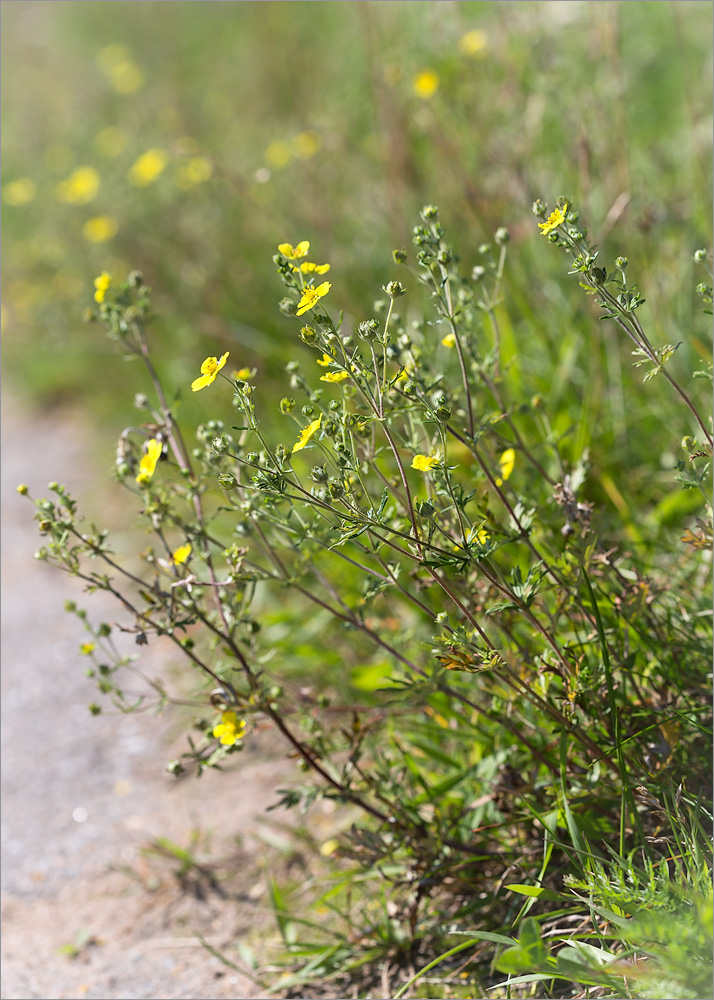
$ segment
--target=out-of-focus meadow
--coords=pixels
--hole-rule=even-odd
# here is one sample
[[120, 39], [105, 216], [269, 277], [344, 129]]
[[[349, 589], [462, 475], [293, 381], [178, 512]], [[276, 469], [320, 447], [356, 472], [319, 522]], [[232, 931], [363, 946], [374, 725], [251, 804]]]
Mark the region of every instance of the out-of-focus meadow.
[[[315, 257], [332, 263], [333, 300], [361, 319], [385, 281], [397, 275], [388, 251], [406, 244], [421, 204], [434, 202], [470, 266], [478, 262], [477, 247], [504, 224], [513, 236], [504, 290], [509, 318], [505, 349], [526, 357], [534, 391], [548, 390], [553, 413], [596, 391], [603, 372], [621, 386], [631, 378], [625, 349], [594, 338], [593, 315], [556, 255], [547, 251], [528, 212], [534, 197], [570, 196], [607, 250], [627, 252], [646, 296], [658, 343], [689, 338], [681, 359], [690, 368], [701, 325], [694, 298], [679, 291], [694, 286], [691, 250], [707, 243], [711, 209], [711, 4], [641, 2], [93, 3], [6, 2], [2, 7], [3, 224], [3, 324], [5, 379], [38, 407], [80, 402], [89, 419], [115, 427], [127, 420], [145, 375], [120, 361], [97, 327], [82, 323], [96, 276], [105, 269], [120, 279], [137, 267], [153, 289], [160, 365], [167, 382], [185, 390], [204, 356], [229, 350], [236, 365], [256, 366], [267, 389], [295, 350], [294, 326], [277, 311], [280, 290], [271, 260], [278, 242], [310, 239]], [[553, 316], [554, 282], [562, 288], [559, 315]]]

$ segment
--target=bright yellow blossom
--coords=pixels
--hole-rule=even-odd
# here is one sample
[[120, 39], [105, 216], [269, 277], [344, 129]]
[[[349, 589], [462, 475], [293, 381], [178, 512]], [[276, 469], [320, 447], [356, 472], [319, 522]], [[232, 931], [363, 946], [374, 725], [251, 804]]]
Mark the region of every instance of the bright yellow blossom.
[[256, 369], [250, 369], [245, 367], [233, 372], [233, 376], [234, 380], [245, 381], [250, 378], [255, 374]]
[[214, 381], [218, 373], [224, 366], [229, 355], [227, 351], [219, 360], [215, 357], [210, 357], [205, 359], [201, 366], [201, 376], [193, 381], [191, 385], [192, 391], [196, 392], [209, 385]]
[[85, 238], [92, 243], [102, 243], [107, 241], [115, 235], [118, 229], [118, 222], [113, 216], [103, 215], [91, 218], [85, 222], [82, 231]]
[[238, 720], [236, 713], [233, 711], [227, 711], [222, 713], [220, 724], [214, 727], [213, 732], [214, 738], [220, 738], [221, 744], [230, 746], [235, 744], [243, 737], [246, 728], [246, 724], [244, 720]]
[[75, 169], [69, 177], [58, 185], [56, 192], [57, 198], [61, 201], [69, 204], [82, 205], [94, 199], [99, 189], [100, 179], [98, 172], [93, 167], [82, 166]]
[[434, 70], [425, 70], [416, 75], [413, 82], [413, 88], [416, 95], [422, 99], [429, 99], [434, 95], [438, 88], [439, 84], [439, 76]]
[[433, 455], [429, 456], [419, 454], [414, 456], [411, 467], [412, 468], [422, 472], [427, 472], [439, 465], [439, 458]]
[[288, 243], [282, 243], [278, 245], [278, 250], [281, 254], [289, 259], [298, 259], [307, 255], [310, 245], [309, 241], [301, 241], [295, 247]]
[[477, 28], [468, 32], [460, 38], [458, 45], [460, 52], [469, 56], [475, 56], [482, 52], [487, 46], [487, 37], [485, 33]]
[[561, 208], [556, 208], [544, 223], [538, 223], [539, 227], [542, 231], [542, 235], [546, 235], [560, 226], [564, 222], [567, 210], [567, 203]]
[[339, 383], [350, 377], [349, 372], [343, 371], [337, 372], [328, 372], [324, 375], [320, 376], [320, 380], [332, 383]]
[[298, 268], [296, 265], [292, 265], [292, 270], [297, 271], [298, 269], [303, 273], [313, 273], [322, 274], [327, 273], [330, 269], [330, 263], [319, 265], [309, 262], [303, 262]]
[[87, 642], [80, 645], [80, 653], [83, 655], [90, 655], [94, 651], [96, 647], [93, 642]]
[[303, 291], [302, 297], [299, 303], [296, 315], [299, 316], [312, 309], [317, 305], [319, 299], [327, 295], [331, 287], [331, 282], [324, 282], [315, 288], [311, 287], [306, 287]]
[[136, 482], [141, 485], [148, 483], [153, 476], [158, 461], [162, 452], [162, 443], [156, 439], [150, 439], [147, 444], [146, 451], [140, 460], [139, 473], [136, 477]]
[[169, 156], [163, 149], [153, 148], [138, 157], [128, 172], [128, 178], [131, 184], [138, 187], [146, 186], [156, 180], [164, 170], [168, 163]]
[[444, 347], [450, 348], [454, 348], [456, 341], [455, 336], [452, 332], [443, 338], [441, 342]]
[[318, 418], [313, 421], [306, 427], [302, 429], [299, 439], [292, 448], [292, 453], [302, 450], [321, 426], [322, 413]]
[[172, 554], [171, 560], [173, 564], [177, 565], [185, 563], [190, 555], [192, 550], [192, 547], [190, 543], [186, 543], [175, 550]]
[[36, 195], [36, 185], [30, 178], [22, 178], [7, 184], [2, 187], [2, 200], [7, 204], [13, 206], [22, 206], [32, 201]]
[[499, 460], [499, 466], [501, 474], [495, 481], [496, 485], [500, 487], [510, 476], [513, 470], [515, 462], [515, 453], [514, 449], [510, 448], [503, 452]]
[[99, 303], [103, 302], [105, 298], [106, 292], [111, 284], [112, 280], [111, 276], [104, 270], [98, 277], [94, 279], [94, 284], [95, 290], [94, 297], [96, 302]]
[[317, 359], [317, 364], [323, 367], [329, 366], [334, 360], [331, 356], [324, 352], [322, 359]]

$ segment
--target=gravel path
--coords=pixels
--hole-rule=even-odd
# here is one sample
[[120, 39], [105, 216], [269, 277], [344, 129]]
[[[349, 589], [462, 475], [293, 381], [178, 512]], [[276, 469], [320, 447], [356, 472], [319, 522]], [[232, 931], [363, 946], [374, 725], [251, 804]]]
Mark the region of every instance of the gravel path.
[[[101, 597], [84, 598], [76, 582], [31, 557], [39, 543], [30, 503], [15, 492], [18, 482], [28, 483], [33, 496], [45, 496], [50, 479], [65, 483], [79, 500], [111, 517], [111, 493], [93, 495], [80, 420], [69, 417], [29, 417], [11, 403], [3, 402], [2, 537], [2, 715], [3, 997], [8, 1000], [36, 998], [159, 998], [260, 997], [265, 992], [212, 956], [197, 942], [197, 932], [238, 962], [235, 943], [275, 934], [264, 892], [265, 849], [259, 834], [275, 789], [294, 774], [266, 737], [251, 742], [230, 775], [210, 773], [177, 781], [164, 772], [165, 763], [185, 746], [183, 734], [172, 734], [170, 718], [148, 715], [91, 717], [86, 705], [98, 696], [77, 648], [84, 636], [76, 619], [63, 611], [64, 600], [73, 596], [100, 621]], [[158, 836], [188, 847], [192, 836], [199, 837], [198, 856], [210, 846], [210, 870], [192, 869], [182, 881], [176, 877], [177, 861], [141, 851]], [[157, 645], [142, 662], [151, 670], [166, 670], [166, 657]], [[78, 949], [74, 958], [57, 950], [74, 942]], [[117, 609], [110, 607], [103, 613], [111, 620]]]

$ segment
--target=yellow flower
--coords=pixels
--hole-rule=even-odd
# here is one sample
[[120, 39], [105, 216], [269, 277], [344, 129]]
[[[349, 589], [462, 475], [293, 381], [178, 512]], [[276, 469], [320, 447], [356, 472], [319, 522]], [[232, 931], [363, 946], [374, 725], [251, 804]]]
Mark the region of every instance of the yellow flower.
[[36, 185], [30, 178], [22, 178], [2, 186], [2, 200], [7, 204], [13, 206], [22, 206], [32, 201], [36, 195]]
[[90, 655], [94, 651], [96, 647], [94, 643], [90, 642], [87, 642], [80, 645], [80, 653], [83, 655]]
[[118, 222], [114, 217], [106, 215], [91, 218], [84, 224], [82, 232], [84, 236], [89, 242], [96, 243], [102, 243], [107, 241], [115, 235], [118, 229]]
[[187, 190], [195, 186], [203, 183], [209, 180], [213, 172], [213, 165], [210, 159], [203, 157], [194, 157], [178, 168], [175, 179], [176, 185], [183, 189]]
[[132, 60], [128, 51], [123, 45], [113, 44], [102, 49], [98, 55], [97, 61], [101, 69], [109, 79], [115, 91], [121, 94], [127, 94], [135, 92], [140, 89], [144, 82], [144, 75]]
[[469, 542], [475, 541], [484, 546], [491, 536], [485, 528], [476, 529], [474, 526], [470, 531], [468, 537]]
[[439, 83], [439, 76], [434, 70], [425, 70], [416, 75], [413, 82], [413, 88], [416, 95], [423, 99], [430, 99], [438, 89]]
[[176, 565], [182, 564], [186, 562], [192, 551], [192, 547], [190, 543], [186, 543], [175, 550], [172, 554], [171, 561]]
[[419, 454], [414, 456], [411, 468], [415, 469], [422, 472], [426, 472], [439, 465], [439, 458], [433, 455], [429, 456]]
[[295, 155], [302, 159], [308, 159], [315, 155], [320, 147], [320, 138], [314, 131], [305, 131], [298, 134], [293, 141], [293, 148]]
[[245, 367], [233, 372], [233, 376], [234, 380], [244, 381], [250, 378], [255, 374], [256, 370]]
[[332, 383], [339, 383], [350, 377], [349, 372], [343, 371], [337, 372], [328, 372], [324, 375], [320, 376], [320, 380]]
[[513, 470], [515, 462], [515, 450], [510, 448], [503, 452], [499, 460], [499, 467], [501, 472], [500, 476], [496, 478], [495, 482], [497, 486], [501, 486], [505, 480], [509, 478]]
[[299, 439], [292, 448], [292, 453], [302, 450], [321, 426], [322, 413], [317, 419], [313, 421], [306, 427], [302, 429]]
[[148, 185], [156, 180], [164, 170], [168, 162], [168, 155], [163, 149], [153, 148], [141, 155], [134, 163], [128, 173], [128, 178], [131, 184], [140, 187]]
[[95, 290], [94, 297], [96, 302], [100, 303], [104, 301], [106, 292], [111, 284], [112, 280], [111, 276], [104, 270], [98, 277], [94, 279], [94, 284]]
[[108, 158], [114, 158], [122, 153], [126, 145], [126, 136], [118, 127], [108, 127], [100, 132], [95, 138], [94, 144], [99, 153]]
[[289, 259], [298, 259], [307, 255], [310, 245], [309, 241], [302, 241], [295, 246], [288, 243], [282, 243], [278, 245], [278, 249], [281, 254]]
[[339, 847], [339, 841], [335, 838], [331, 838], [324, 842], [319, 849], [321, 856], [326, 857], [330, 857], [336, 852]]
[[280, 140], [276, 140], [269, 145], [264, 154], [266, 163], [271, 167], [275, 169], [280, 169], [288, 164], [291, 158], [291, 150], [288, 144]]
[[317, 364], [323, 367], [327, 367], [332, 363], [334, 359], [328, 354], [324, 353], [322, 359], [317, 359]]
[[487, 46], [487, 36], [482, 30], [474, 29], [461, 37], [458, 44], [459, 49], [464, 55], [475, 56], [482, 52]]
[[319, 299], [327, 295], [331, 287], [331, 282], [324, 282], [315, 288], [309, 286], [303, 290], [302, 298], [298, 304], [298, 309], [296, 315], [299, 316], [312, 309], [317, 305]]
[[449, 348], [453, 348], [456, 342], [454, 333], [450, 333], [443, 338], [441, 342], [443, 346]]
[[[319, 265], [309, 262], [304, 262], [299, 266], [299, 270], [304, 273], [315, 273], [322, 274], [327, 273], [330, 269], [330, 264], [325, 264]], [[297, 266], [293, 265], [292, 270], [298, 270]]]
[[227, 711], [222, 713], [220, 724], [214, 727], [213, 732], [214, 738], [220, 738], [221, 744], [230, 746], [235, 744], [243, 737], [246, 728], [246, 724], [244, 720], [238, 720], [236, 713], [233, 711]]
[[156, 439], [150, 439], [147, 444], [146, 451], [140, 460], [139, 473], [136, 477], [136, 482], [141, 485], [148, 483], [153, 476], [158, 461], [162, 452], [162, 443]]
[[542, 235], [546, 235], [558, 227], [564, 222], [567, 210], [567, 203], [561, 208], [556, 208], [551, 214], [545, 223], [538, 223], [539, 227], [542, 231]]
[[193, 381], [191, 385], [192, 391], [198, 391], [212, 383], [216, 378], [218, 371], [223, 368], [230, 353], [226, 352], [219, 360], [215, 357], [210, 357], [205, 359], [201, 366], [201, 376]]
[[86, 204], [94, 198], [99, 190], [100, 182], [99, 174], [93, 167], [83, 166], [75, 169], [69, 177], [58, 185], [56, 192], [57, 198], [64, 203], [79, 205]]

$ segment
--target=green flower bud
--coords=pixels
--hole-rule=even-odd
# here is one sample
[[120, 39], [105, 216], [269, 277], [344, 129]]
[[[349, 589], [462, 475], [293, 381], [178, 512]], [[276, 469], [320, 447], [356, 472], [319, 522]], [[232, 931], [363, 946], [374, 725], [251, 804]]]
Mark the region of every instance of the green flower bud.
[[624, 256], [618, 256], [615, 261], [615, 264], [617, 268], [623, 271], [627, 268], [628, 264], [628, 258]]
[[334, 498], [338, 498], [344, 495], [344, 487], [343, 483], [335, 479], [331, 479], [328, 485], [330, 496]]
[[285, 369], [288, 374], [292, 374], [296, 372], [299, 368], [299, 364], [297, 361], [291, 360], [286, 365]]
[[406, 382], [403, 388], [403, 393], [406, 395], [411, 395], [415, 393], [417, 387], [415, 383], [411, 380]]
[[450, 419], [451, 415], [451, 409], [443, 405], [438, 407], [435, 412], [438, 419], [442, 422], [446, 422]]
[[693, 253], [693, 258], [695, 262], [700, 263], [704, 262], [707, 258], [707, 249], [698, 249]]
[[604, 268], [594, 267], [592, 271], [593, 278], [596, 284], [600, 285], [604, 283], [607, 277], [607, 272]]
[[307, 344], [313, 344], [315, 341], [317, 336], [316, 332], [311, 326], [306, 326], [301, 328], [299, 336], [302, 341]]
[[510, 238], [510, 234], [507, 228], [503, 227], [499, 227], [496, 232], [494, 237], [495, 241], [498, 245], [504, 245], [509, 242]]
[[318, 484], [326, 482], [329, 478], [324, 465], [322, 466], [316, 466], [311, 469], [311, 477], [312, 481]]
[[99, 626], [97, 630], [97, 635], [103, 637], [108, 637], [111, 633], [112, 630], [110, 624], [102, 622]]
[[479, 282], [485, 274], [485, 268], [478, 265], [472, 268], [471, 277], [474, 282]]
[[407, 255], [406, 250], [402, 249], [400, 250], [394, 250], [392, 254], [393, 260], [396, 264], [404, 264], [407, 260]]
[[166, 771], [174, 776], [178, 776], [184, 773], [185, 769], [179, 760], [172, 760], [167, 763], [166, 767]]
[[136, 393], [134, 397], [134, 404], [137, 408], [142, 409], [148, 409], [150, 404], [147, 396], [143, 393]]
[[306, 416], [313, 416], [315, 412], [315, 408], [309, 404], [305, 404], [301, 409], [301, 413]]
[[97, 716], [102, 713], [102, 707], [95, 703], [90, 703], [88, 706], [88, 710], [92, 715]]
[[361, 322], [358, 326], [357, 331], [359, 336], [363, 339], [368, 341], [375, 339], [379, 331], [380, 325], [379, 321], [375, 319], [371, 319]]
[[417, 499], [416, 504], [416, 508], [419, 515], [425, 518], [430, 518], [434, 515], [435, 509], [433, 505], [430, 501]]
[[536, 199], [532, 204], [531, 208], [531, 212], [534, 216], [539, 217], [545, 217], [547, 210], [546, 206], [540, 199]]
[[294, 408], [296, 404], [295, 399], [288, 397], [283, 397], [280, 402], [280, 410], [282, 414], [287, 415], [291, 413]]
[[489, 243], [481, 243], [478, 248], [478, 254], [485, 255], [489, 254], [492, 248]]
[[435, 206], [430, 204], [423, 207], [420, 214], [422, 218], [426, 221], [434, 221], [438, 219], [439, 209]]
[[282, 313], [287, 316], [292, 316], [296, 314], [297, 310], [297, 304], [292, 298], [285, 297], [279, 302], [278, 307], [281, 312]]
[[218, 478], [218, 485], [223, 489], [227, 491], [235, 489], [238, 485], [238, 481], [234, 475], [226, 473], [227, 474], [221, 474]]
[[452, 251], [446, 248], [440, 251], [437, 256], [438, 262], [443, 265], [448, 265], [452, 261], [453, 257]]
[[256, 464], [259, 459], [258, 453], [254, 452], [249, 452], [246, 456], [246, 462], [249, 464]]
[[386, 286], [382, 286], [387, 295], [393, 300], [406, 294], [406, 288], [398, 281], [389, 281]]

